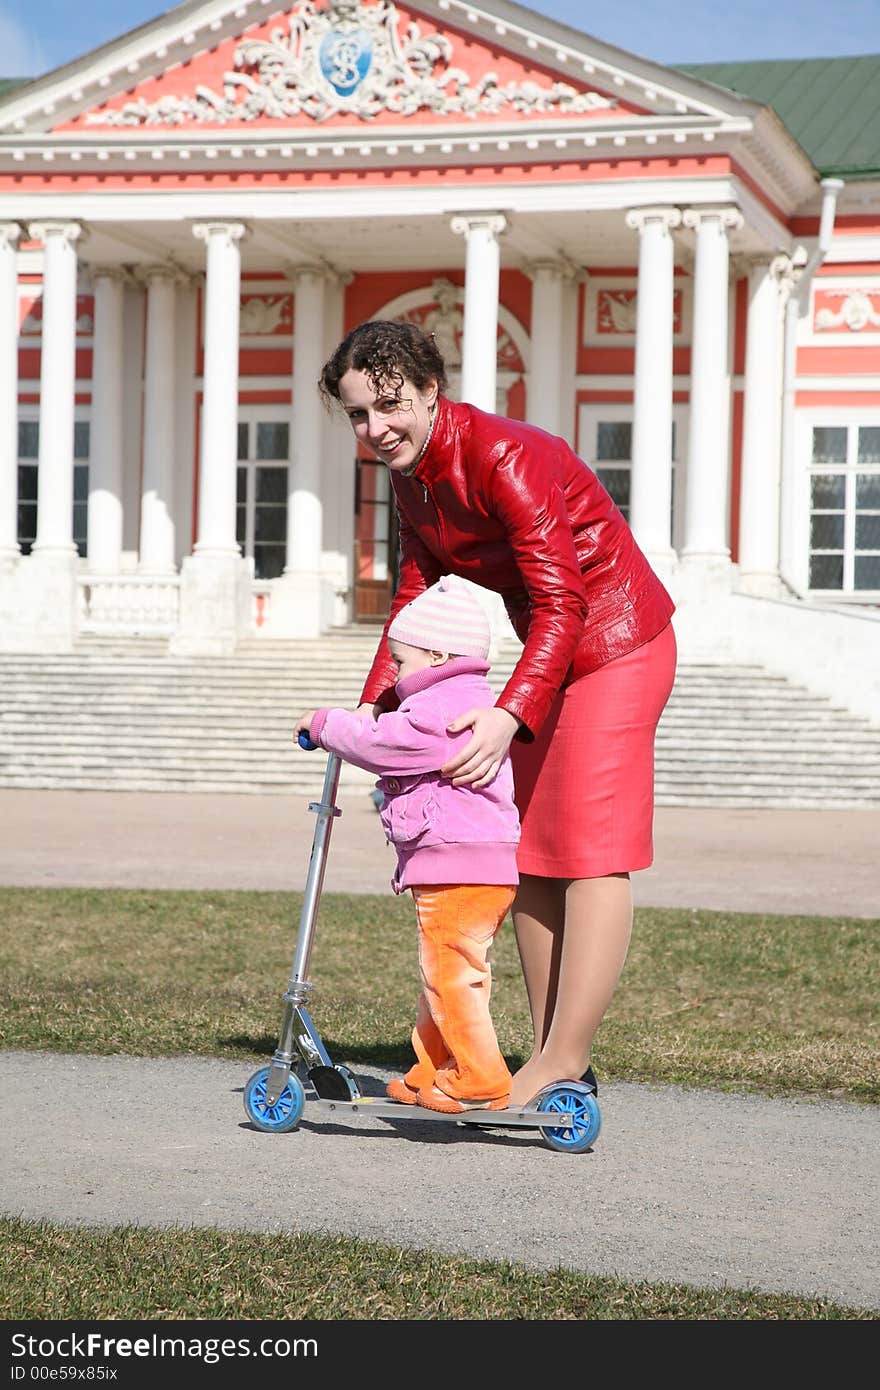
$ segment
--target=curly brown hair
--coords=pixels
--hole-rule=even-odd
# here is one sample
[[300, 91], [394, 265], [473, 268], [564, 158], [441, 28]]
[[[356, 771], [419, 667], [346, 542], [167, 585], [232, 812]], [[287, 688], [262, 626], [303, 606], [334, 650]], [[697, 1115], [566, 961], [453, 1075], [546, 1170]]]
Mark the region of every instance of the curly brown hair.
[[413, 324], [400, 321], [372, 320], [359, 324], [342, 341], [322, 369], [317, 387], [326, 405], [339, 401], [339, 381], [351, 369], [364, 372], [376, 394], [386, 390], [399, 397], [404, 381], [409, 381], [421, 392], [434, 382], [442, 393], [448, 385], [444, 360], [432, 336]]

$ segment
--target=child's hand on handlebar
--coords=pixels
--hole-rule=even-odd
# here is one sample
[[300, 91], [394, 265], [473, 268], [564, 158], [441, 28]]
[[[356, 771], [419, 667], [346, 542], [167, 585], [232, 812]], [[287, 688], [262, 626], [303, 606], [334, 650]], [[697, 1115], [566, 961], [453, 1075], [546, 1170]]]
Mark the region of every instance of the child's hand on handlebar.
[[293, 733], [293, 740], [296, 744], [299, 739], [299, 734], [304, 733], [310, 738], [310, 726], [317, 712], [315, 709], [307, 711], [301, 715], [295, 725]]

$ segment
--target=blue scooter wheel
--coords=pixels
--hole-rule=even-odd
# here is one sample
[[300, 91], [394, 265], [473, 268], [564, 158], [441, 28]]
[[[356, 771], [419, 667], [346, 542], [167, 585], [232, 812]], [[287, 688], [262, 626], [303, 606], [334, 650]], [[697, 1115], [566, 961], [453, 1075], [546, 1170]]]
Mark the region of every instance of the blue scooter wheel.
[[291, 1072], [284, 1088], [273, 1104], [267, 1103], [267, 1083], [270, 1067], [263, 1067], [251, 1076], [244, 1090], [244, 1104], [246, 1112], [253, 1125], [261, 1131], [273, 1133], [286, 1133], [296, 1128], [304, 1108], [305, 1094], [299, 1079]]
[[554, 1150], [570, 1153], [582, 1153], [590, 1148], [598, 1136], [601, 1128], [601, 1119], [598, 1104], [592, 1091], [577, 1083], [561, 1083], [547, 1089], [538, 1100], [537, 1109], [545, 1113], [571, 1113], [573, 1121], [572, 1127], [542, 1128], [541, 1135], [545, 1143]]

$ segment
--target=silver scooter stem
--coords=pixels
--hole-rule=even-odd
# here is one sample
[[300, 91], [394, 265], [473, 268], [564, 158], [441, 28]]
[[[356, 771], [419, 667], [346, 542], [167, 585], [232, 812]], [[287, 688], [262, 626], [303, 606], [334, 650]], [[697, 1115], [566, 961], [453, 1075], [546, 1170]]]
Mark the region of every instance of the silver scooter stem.
[[329, 753], [321, 801], [309, 804], [309, 810], [318, 813], [301, 912], [291, 976], [287, 991], [283, 996], [284, 1006], [278, 1047], [274, 1053], [266, 1085], [268, 1103], [273, 1105], [287, 1084], [295, 1048], [308, 1067], [331, 1066], [331, 1061], [304, 1005], [312, 986], [308, 973], [333, 821], [342, 812], [335, 804], [342, 762], [337, 754]]
[[296, 948], [288, 991], [294, 1004], [304, 1001], [310, 985], [307, 978], [318, 908], [322, 890], [333, 820], [342, 813], [335, 803], [341, 770], [341, 758], [331, 751], [328, 756], [321, 801], [309, 803], [309, 810], [318, 814], [300, 918]]

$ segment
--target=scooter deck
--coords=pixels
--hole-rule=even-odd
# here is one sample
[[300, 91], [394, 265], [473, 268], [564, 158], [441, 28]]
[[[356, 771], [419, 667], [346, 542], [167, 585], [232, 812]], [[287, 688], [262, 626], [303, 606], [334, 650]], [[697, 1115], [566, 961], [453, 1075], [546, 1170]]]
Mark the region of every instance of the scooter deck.
[[441, 1112], [417, 1105], [411, 1105], [379, 1097], [362, 1097], [352, 1101], [330, 1100], [317, 1098], [308, 1102], [327, 1113], [358, 1114], [362, 1112], [378, 1118], [417, 1119], [473, 1124], [483, 1127], [572, 1128], [574, 1120], [571, 1112], [551, 1112], [525, 1107], [492, 1110], [482, 1109], [452, 1113]]

